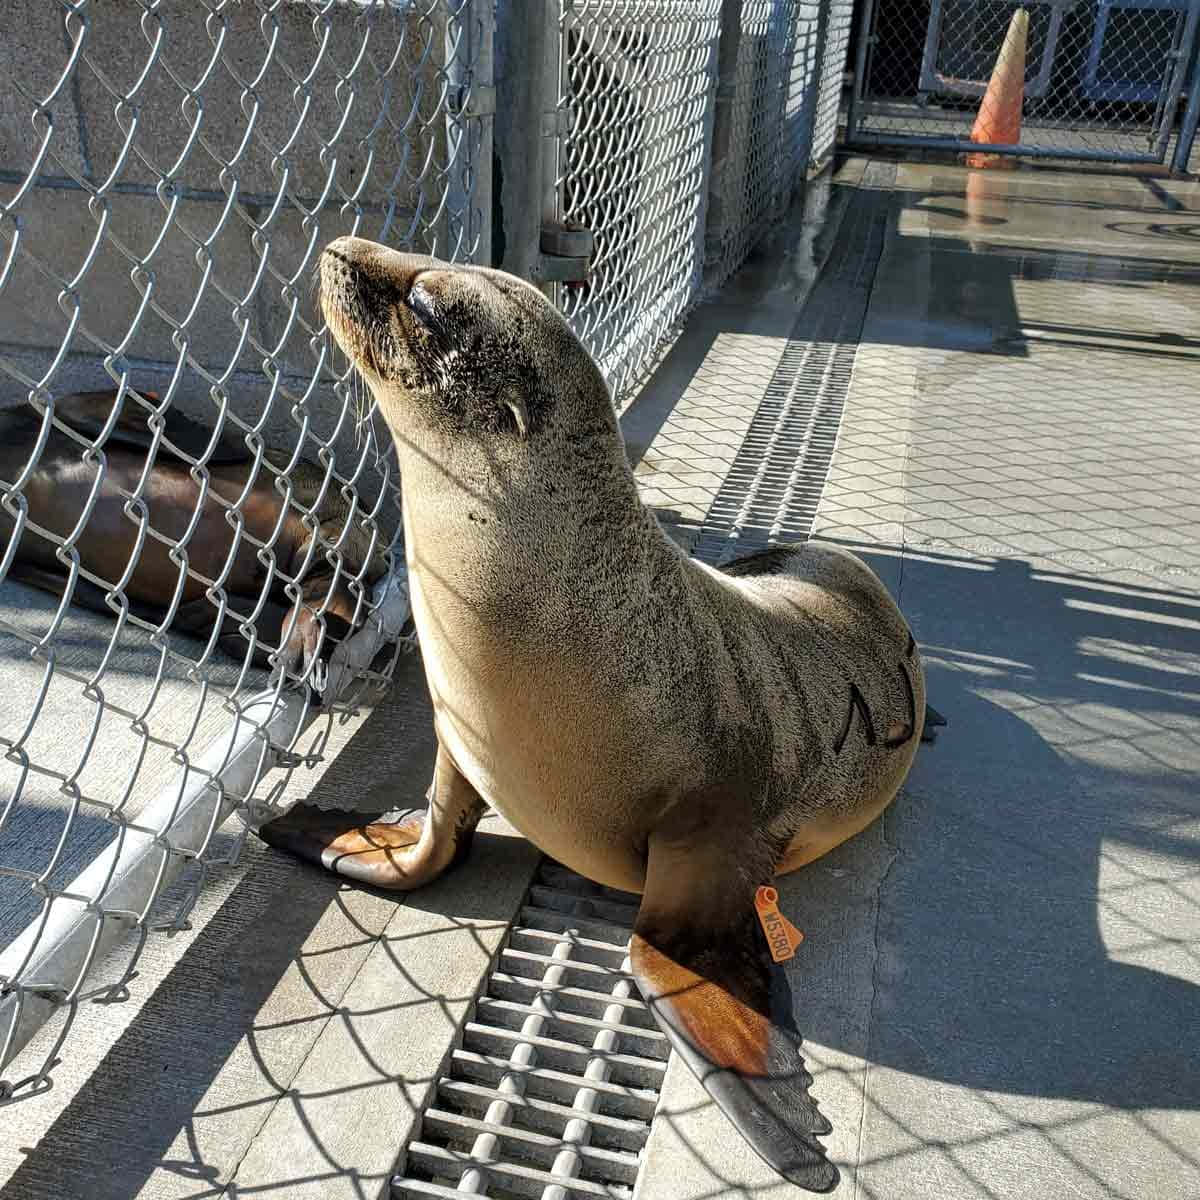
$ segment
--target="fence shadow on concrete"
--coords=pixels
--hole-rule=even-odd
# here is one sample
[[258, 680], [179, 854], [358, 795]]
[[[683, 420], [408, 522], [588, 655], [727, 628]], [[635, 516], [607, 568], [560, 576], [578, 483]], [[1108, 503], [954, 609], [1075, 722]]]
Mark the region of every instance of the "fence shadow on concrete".
[[[1185, 942], [1200, 866], [1194, 845], [1173, 831], [1200, 811], [1182, 755], [1195, 746], [1198, 592], [1121, 584], [1016, 559], [964, 560], [922, 551], [903, 560], [901, 599], [923, 643], [933, 702], [951, 719], [936, 745], [922, 748], [913, 775], [877, 837], [864, 835], [785, 883], [785, 901], [811, 935], [797, 964], [796, 995], [812, 997], [797, 1014], [820, 1079], [823, 1047], [864, 1057], [870, 1066], [861, 1172], [865, 1195], [883, 1195], [872, 1173], [929, 1167], [930, 1158], [956, 1163], [1023, 1128], [1054, 1134], [1089, 1117], [1093, 1106], [1164, 1110], [1200, 1107], [1200, 1079], [1187, 1071], [1186, 1050], [1200, 1010], [1200, 988], [1181, 976], [1197, 952]], [[313, 958], [336, 954], [347, 942], [304, 949], [315, 927], [336, 906], [351, 941], [383, 937], [379, 914], [364, 922], [350, 893], [331, 876], [265, 851], [11, 1180], [6, 1194], [15, 1198], [61, 1192], [115, 1200], [137, 1194], [157, 1170], [196, 1180], [200, 1194], [219, 1194], [244, 1140], [275, 1105], [320, 1101], [291, 1087], [297, 1064], [279, 1055], [277, 1036], [287, 1022], [355, 1021], [314, 969]], [[374, 713], [338, 761], [342, 771], [377, 774], [384, 757], [399, 805], [417, 804], [432, 762], [433, 742], [424, 695], [410, 695], [399, 740], [395, 711]], [[873, 908], [871, 993], [856, 994], [845, 949], [820, 935], [833, 905], [829, 871], [865, 881]], [[912, 1080], [984, 1094], [995, 1128], [983, 1134], [942, 1127], [913, 1090]], [[464, 872], [502, 872], [512, 867], [512, 839], [482, 836]], [[242, 1043], [247, 1054], [238, 1099], [210, 1089]], [[405, 904], [452, 913], [456, 894], [450, 882], [407, 897]], [[295, 1018], [261, 1018], [268, 999], [291, 972]], [[364, 1093], [390, 1076], [369, 1045], [361, 1046]], [[427, 1080], [394, 1078], [387, 1102], [405, 1105]], [[339, 771], [312, 799], [344, 804], [345, 777]], [[885, 1121], [903, 1148], [876, 1152], [871, 1130]], [[361, 1166], [329, 1153], [326, 1179], [355, 1175]], [[450, 1037], [450, 998], [429, 990], [419, 1006], [442, 1011]], [[397, 1002], [393, 1016], [397, 1031], [426, 1020]], [[503, 920], [507, 913], [487, 911], [485, 889], [467, 916]], [[854, 546], [887, 575], [894, 557]], [[414, 656], [401, 687], [420, 691], [419, 665]], [[1163, 1151], [1200, 1164], [1194, 1153], [1164, 1144]], [[389, 950], [403, 971], [403, 939]], [[281, 1195], [306, 1180], [280, 1178]], [[1067, 1111], [1046, 1101], [1082, 1101]], [[119, 1163], [97, 1176], [96, 1163]]]
[[[859, 1194], [876, 1199], [914, 1192], [914, 1180], [941, 1180], [935, 1194], [989, 1198], [1007, 1171], [1015, 1190], [1030, 1162], [1015, 1143], [1034, 1138], [1043, 1180], [1050, 1160], [1099, 1194], [1132, 1195], [1149, 1179], [1181, 1188], [1200, 1172], [1200, 1153], [1170, 1137], [1169, 1111], [1200, 1109], [1200, 1080], [1189, 1052], [1200, 1034], [1200, 855], [1192, 832], [1200, 815], [1195, 766], [1200, 759], [1199, 590], [1121, 583], [1021, 559], [971, 559], [910, 550], [901, 563], [901, 602], [922, 643], [931, 700], [950, 720], [934, 745], [922, 747], [908, 782], [882, 822], [781, 884], [781, 903], [809, 936], [790, 969], [798, 1021], [827, 1114], [849, 1141]], [[712, 1181], [711, 1196], [782, 1197], [777, 1185], [726, 1176], [711, 1147], [698, 1139], [695, 1108], [664, 1116]], [[1106, 1109], [1134, 1115], [1137, 1139], [1114, 1154], [1102, 1130]], [[894, 579], [898, 549], [843, 543]], [[860, 958], [874, 954], [866, 989]], [[847, 928], [833, 907], [854, 909]]]
[[[195, 1182], [194, 1196], [244, 1193], [229, 1178], [276, 1105], [293, 1105], [302, 1124], [333, 1097], [363, 1091], [363, 1120], [383, 1102], [418, 1109], [429, 1077], [396, 1074], [396, 1054], [353, 1034], [356, 1029], [388, 1020], [403, 1048], [406, 1027], [422, 1039], [449, 1046], [468, 999], [419, 984], [405, 968], [406, 950], [420, 954], [411, 937], [388, 923], [399, 906], [502, 926], [513, 915], [500, 890], [486, 886], [487, 878], [529, 872], [528, 852], [517, 839], [487, 833], [486, 822], [462, 871], [403, 898], [358, 888], [252, 840], [244, 853], [246, 868], [238, 883], [35, 1146], [31, 1147], [3, 1190], [13, 1200], [56, 1194], [115, 1200], [159, 1191], [167, 1174]], [[367, 718], [308, 798], [320, 806], [368, 803], [375, 796], [399, 809], [422, 807], [436, 746], [419, 655], [402, 660], [391, 695]], [[380, 1191], [387, 1177], [368, 1178], [361, 1155], [348, 1155], [323, 1143], [317, 1120], [308, 1125], [324, 1166], [319, 1176], [282, 1173], [276, 1181], [256, 1180], [252, 1194], [289, 1195], [297, 1187], [331, 1187], [338, 1178]], [[327, 1023], [337, 1021], [350, 1029], [359, 1059], [344, 1065], [340, 1081], [312, 1091], [296, 1083], [307, 1049]], [[381, 945], [395, 964], [398, 999], [381, 1010], [346, 1005], [347, 968]], [[491, 949], [475, 942], [477, 952], [490, 958]], [[385, 1147], [393, 1158], [402, 1148], [398, 1144]]]

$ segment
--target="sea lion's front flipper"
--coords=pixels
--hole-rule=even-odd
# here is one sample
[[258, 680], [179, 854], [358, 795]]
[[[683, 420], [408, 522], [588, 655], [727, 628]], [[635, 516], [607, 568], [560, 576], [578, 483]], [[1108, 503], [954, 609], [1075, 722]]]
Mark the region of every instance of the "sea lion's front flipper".
[[377, 814], [340, 810], [323, 810], [302, 803], [259, 829], [259, 836], [269, 844], [356, 881], [388, 890], [410, 890], [428, 882], [465, 856], [486, 805], [444, 752], [439, 748], [427, 815], [394, 822], [382, 822]]
[[[70, 394], [55, 401], [55, 415], [74, 430], [90, 438], [98, 437], [109, 419], [118, 394], [115, 389]], [[164, 412], [164, 438], [179, 451], [193, 459], [200, 458], [212, 439], [212, 430], [187, 416], [173, 405]], [[152, 437], [147, 421], [150, 412], [131, 397], [127, 397], [108, 440], [109, 444], [117, 444], [143, 450], [150, 448]], [[231, 464], [250, 461], [250, 451], [227, 423], [208, 461], [210, 465]], [[158, 401], [158, 395], [153, 392], [142, 392], [147, 399]]]
[[740, 868], [759, 857], [727, 842], [710, 849], [665, 841], [656, 835], [650, 838], [644, 896], [631, 944], [633, 974], [660, 1027], [715, 1101], [762, 1158], [795, 1185], [822, 1193], [835, 1187], [839, 1176], [817, 1137], [832, 1131], [808, 1090], [812, 1081], [800, 1053], [801, 1040], [792, 1023], [790, 994], [783, 969], [772, 962], [754, 907], [754, 884]]

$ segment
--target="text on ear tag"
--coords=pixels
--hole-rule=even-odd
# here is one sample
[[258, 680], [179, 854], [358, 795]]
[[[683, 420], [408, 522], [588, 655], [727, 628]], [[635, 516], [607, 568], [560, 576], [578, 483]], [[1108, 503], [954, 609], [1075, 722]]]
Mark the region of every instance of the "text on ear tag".
[[771, 886], [759, 886], [755, 898], [755, 907], [774, 962], [782, 962], [794, 956], [796, 949], [804, 939], [804, 934], [789, 922], [778, 909], [778, 892]]

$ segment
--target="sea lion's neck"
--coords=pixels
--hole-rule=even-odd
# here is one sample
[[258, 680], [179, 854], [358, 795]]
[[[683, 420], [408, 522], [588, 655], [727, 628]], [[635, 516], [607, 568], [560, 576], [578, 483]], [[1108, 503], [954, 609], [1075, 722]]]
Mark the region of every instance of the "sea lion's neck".
[[652, 609], [666, 601], [663, 576], [679, 573], [685, 561], [641, 502], [614, 423], [612, 428], [547, 433], [557, 441], [552, 452], [528, 457], [518, 448], [506, 458], [504, 446], [489, 447], [489, 453], [442, 454], [400, 443], [406, 543], [409, 565], [430, 614], [454, 610], [456, 627], [475, 626], [484, 636], [558, 645], [565, 630], [586, 641], [591, 630], [599, 644], [621, 625], [621, 612], [637, 612], [639, 623], [652, 619]]

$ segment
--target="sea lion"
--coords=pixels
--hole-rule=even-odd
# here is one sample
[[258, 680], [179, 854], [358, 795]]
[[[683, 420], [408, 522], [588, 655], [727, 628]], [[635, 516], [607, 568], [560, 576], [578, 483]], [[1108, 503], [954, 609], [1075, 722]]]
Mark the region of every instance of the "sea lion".
[[[0, 411], [0, 487], [9, 493], [0, 509], [0, 547], [7, 549], [23, 507], [22, 528], [8, 576], [60, 596], [68, 584], [71, 563], [39, 528], [63, 540], [71, 534], [96, 488], [93, 510], [75, 542], [80, 566], [71, 601], [111, 617], [120, 605], [105, 600], [119, 581], [133, 616], [161, 625], [178, 590], [179, 603], [169, 629], [216, 642], [228, 654], [242, 662], [249, 644], [241, 628], [253, 634], [252, 663], [287, 670], [303, 676], [361, 621], [365, 613], [356, 593], [382, 576], [386, 568], [382, 546], [357, 523], [338, 487], [323, 488], [325, 471], [287, 452], [266, 448], [258, 468], [248, 446], [225, 432], [219, 437], [173, 408], [166, 409], [157, 454], [142, 491], [147, 531], [142, 538], [136, 505], [127, 514], [127, 497], [138, 488], [153, 439], [146, 408], [131, 396], [109, 390], [73, 394], [53, 402], [52, 416], [81, 439], [52, 424], [31, 471], [25, 474], [46, 423], [42, 412], [27, 404]], [[88, 443], [98, 439], [111, 420], [113, 424], [100, 450], [105, 464], [83, 458]], [[210, 448], [205, 495], [191, 468]], [[243, 494], [239, 507], [243, 531], [234, 552], [235, 522], [229, 511]], [[182, 558], [171, 555], [196, 518]], [[338, 545], [342, 562], [336, 567], [324, 551]], [[276, 484], [281, 471], [291, 488], [291, 501]]]
[[592, 880], [643, 895], [631, 943], [632, 973], [669, 1040], [754, 1148], [788, 1180], [812, 1191], [830, 1190], [839, 1178], [818, 1138], [832, 1130], [811, 1096], [783, 971], [773, 964], [754, 904], [760, 885], [823, 854], [866, 826], [890, 803], [910, 768], [926, 717], [924, 676], [915, 638], [882, 584], [862, 561], [842, 549], [811, 544], [775, 547], [715, 569], [685, 556], [639, 499], [610, 398], [599, 370], [555, 308], [534, 288], [499, 271], [452, 265], [343, 237], [326, 247], [320, 261], [321, 304], [330, 330], [369, 384], [399, 449], [411, 601], [434, 710], [439, 749], [425, 822], [363, 824], [362, 815], [296, 812], [263, 828], [264, 838], [357, 879], [402, 889], [420, 886], [460, 857], [486, 805], [492, 805], [542, 850]]

